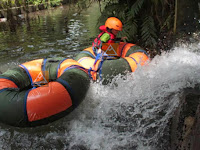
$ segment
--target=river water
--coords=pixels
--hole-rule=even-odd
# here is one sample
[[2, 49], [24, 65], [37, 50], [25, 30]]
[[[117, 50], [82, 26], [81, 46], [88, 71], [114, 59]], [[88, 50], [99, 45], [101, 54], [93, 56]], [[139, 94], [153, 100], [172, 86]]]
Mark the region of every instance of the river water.
[[[42, 58], [57, 57], [73, 57], [77, 53], [89, 46], [90, 46], [94, 38], [98, 31], [96, 25], [98, 18], [100, 14], [98, 4], [94, 4], [93, 6], [86, 11], [81, 11], [76, 9], [74, 5], [66, 6], [62, 6], [56, 9], [46, 10], [30, 14], [30, 27], [24, 22], [20, 23], [17, 28], [17, 32], [9, 32], [9, 30], [6, 26], [5, 27], [6, 23], [0, 23], [0, 65], [1, 63], [0, 71], [4, 71], [11, 66], [15, 66], [20, 63], [34, 59]], [[94, 13], [92, 17], [88, 14], [91, 14]], [[24, 19], [23, 15], [21, 19]]]
[[[149, 150], [170, 149], [170, 142], [169, 119], [173, 116], [176, 109], [179, 105], [185, 88], [193, 88], [196, 84], [200, 84], [199, 73], [200, 75], [200, 52], [200, 44], [198, 41], [188, 44], [180, 44], [171, 49], [169, 52], [163, 52], [161, 55], [154, 58], [144, 67], [139, 66], [135, 73], [131, 73], [124, 77], [117, 76], [111, 84], [105, 86], [98, 83], [91, 83], [89, 90], [85, 99], [74, 111], [67, 116], [50, 124], [33, 128], [19, 128], [11, 127], [0, 123], [0, 149], [55, 149], [78, 150]], [[97, 5], [79, 14], [73, 8], [65, 7], [45, 12], [46, 14], [40, 17], [40, 21], [34, 19], [31, 23], [32, 30], [28, 31], [25, 24], [21, 25], [16, 33], [11, 33], [0, 39], [0, 64], [1, 62], [0, 70], [4, 71], [17, 65], [23, 62], [38, 58], [62, 56], [65, 57], [72, 57], [85, 47], [89, 46], [95, 34], [95, 18], [91, 18], [90, 13], [97, 10]], [[62, 19], [67, 16], [68, 20], [64, 23]], [[94, 24], [90, 24], [92, 19]]]

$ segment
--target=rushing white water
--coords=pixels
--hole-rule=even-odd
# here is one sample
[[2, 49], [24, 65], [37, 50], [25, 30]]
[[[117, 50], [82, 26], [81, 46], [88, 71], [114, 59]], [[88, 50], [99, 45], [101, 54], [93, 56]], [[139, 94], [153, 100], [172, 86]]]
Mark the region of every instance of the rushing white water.
[[200, 50], [200, 44], [184, 45], [172, 49], [169, 53], [164, 53], [160, 56], [156, 56], [148, 65], [138, 68], [136, 72], [129, 74], [124, 78], [118, 77], [108, 86], [104, 86], [97, 83], [92, 83], [86, 98], [83, 103], [73, 114], [77, 116], [70, 123], [70, 131], [65, 134], [70, 140], [69, 148], [73, 148], [74, 145], [81, 145], [91, 149], [104, 149], [108, 150], [115, 149], [158, 149], [165, 148], [169, 143], [168, 135], [169, 136], [167, 123], [174, 113], [180, 102], [180, 98], [184, 88], [193, 87], [200, 82], [199, 74], [200, 76], [200, 56], [198, 50]]
[[193, 88], [195, 84], [200, 84], [200, 64], [200, 43], [176, 47], [170, 51], [156, 57], [145, 66], [139, 66], [136, 72], [128, 74], [126, 77], [116, 77], [110, 85], [102, 85], [98, 83], [92, 83], [86, 97], [79, 107], [69, 115], [64, 118], [49, 125], [30, 129], [19, 129], [1, 126], [0, 137], [0, 148], [2, 149], [6, 147], [10, 148], [41, 149], [74, 149], [107, 150], [120, 150], [124, 149], [129, 150], [147, 150], [170, 149], [169, 144], [169, 119], [173, 116], [176, 109], [179, 106], [184, 89], [189, 87]]
[[77, 116], [79, 117], [71, 122], [71, 131], [68, 133], [73, 139], [70, 145], [71, 146], [78, 144], [85, 145], [91, 149], [114, 149], [122, 147], [126, 149], [153, 149], [165, 147], [169, 139], [165, 139], [168, 135], [167, 128], [167, 124], [170, 118], [173, 114], [180, 101], [180, 97], [184, 88], [190, 87], [194, 87], [194, 85], [200, 83], [199, 75], [200, 73], [200, 56], [197, 50], [200, 50], [200, 44], [192, 44], [174, 48], [169, 53], [164, 53], [160, 56], [156, 56], [148, 65], [138, 68], [136, 72], [127, 75], [125, 79], [117, 76], [111, 85], [105, 86], [94, 83], [91, 86], [83, 105], [79, 107]]

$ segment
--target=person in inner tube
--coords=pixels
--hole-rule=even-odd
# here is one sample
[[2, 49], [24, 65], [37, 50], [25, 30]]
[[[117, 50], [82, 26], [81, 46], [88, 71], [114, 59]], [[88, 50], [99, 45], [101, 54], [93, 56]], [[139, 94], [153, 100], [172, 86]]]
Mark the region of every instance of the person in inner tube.
[[108, 56], [101, 48], [103, 43], [116, 43], [122, 40], [128, 39], [126, 38], [128, 37], [116, 38], [116, 37], [119, 31], [122, 31], [122, 27], [123, 27], [122, 23], [118, 18], [114, 17], [110, 17], [106, 20], [105, 25], [100, 26], [99, 29], [102, 31], [94, 41], [92, 44], [94, 54], [98, 57], [100, 57], [96, 59], [100, 59], [104, 56]]

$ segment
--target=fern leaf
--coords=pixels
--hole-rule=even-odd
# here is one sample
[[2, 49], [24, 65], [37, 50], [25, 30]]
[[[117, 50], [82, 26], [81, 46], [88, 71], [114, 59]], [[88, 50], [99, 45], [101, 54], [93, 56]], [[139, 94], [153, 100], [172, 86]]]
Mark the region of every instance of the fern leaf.
[[155, 46], [156, 42], [155, 38], [156, 39], [157, 38], [155, 25], [154, 22], [153, 18], [150, 16], [146, 16], [143, 20], [142, 26], [141, 29], [141, 38], [142, 40], [145, 44], [146, 47], [148, 45]]
[[138, 0], [132, 5], [131, 10], [131, 16], [133, 16], [133, 17], [138, 14], [138, 13], [142, 7], [143, 4], [145, 0]]

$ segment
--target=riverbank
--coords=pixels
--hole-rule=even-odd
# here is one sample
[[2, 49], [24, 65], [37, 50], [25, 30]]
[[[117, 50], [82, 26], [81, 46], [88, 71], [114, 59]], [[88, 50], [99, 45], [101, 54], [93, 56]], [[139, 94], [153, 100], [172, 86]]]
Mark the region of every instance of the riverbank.
[[13, 16], [17, 16], [21, 14], [24, 14], [28, 12], [28, 13], [35, 12], [40, 10], [44, 10], [50, 7], [50, 5], [47, 1], [46, 3], [44, 3], [36, 5], [31, 5], [18, 7], [14, 7], [7, 9], [1, 9], [0, 12], [0, 18], [7, 18], [8, 16], [8, 12], [10, 12]]

